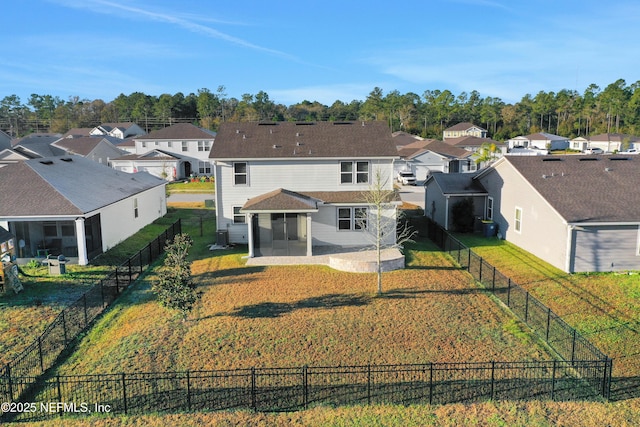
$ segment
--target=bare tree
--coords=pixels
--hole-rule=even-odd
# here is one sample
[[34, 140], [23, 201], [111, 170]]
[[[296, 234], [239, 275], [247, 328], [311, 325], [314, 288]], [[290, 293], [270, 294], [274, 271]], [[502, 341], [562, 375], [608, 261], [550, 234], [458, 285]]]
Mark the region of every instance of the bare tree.
[[373, 181], [368, 190], [363, 195], [367, 208], [356, 208], [356, 226], [363, 231], [376, 253], [377, 279], [377, 293], [382, 295], [382, 252], [387, 249], [403, 249], [404, 244], [411, 241], [415, 232], [403, 218], [401, 212], [397, 209], [399, 198], [390, 181], [390, 177], [383, 174], [380, 169], [375, 169], [373, 176]]

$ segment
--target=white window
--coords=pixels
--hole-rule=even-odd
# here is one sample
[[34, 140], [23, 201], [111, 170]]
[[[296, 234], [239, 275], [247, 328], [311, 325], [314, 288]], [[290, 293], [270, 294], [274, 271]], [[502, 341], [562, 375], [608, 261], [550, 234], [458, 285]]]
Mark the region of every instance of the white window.
[[141, 141], [141, 144], [142, 148], [146, 148], [147, 146], [146, 141]]
[[211, 172], [211, 163], [207, 161], [199, 161], [199, 173], [202, 174], [210, 174]]
[[167, 143], [167, 147], [170, 147], [168, 148], [172, 147], [172, 141], [168, 141]]
[[365, 207], [357, 207], [353, 208], [349, 207], [340, 207], [337, 212], [338, 216], [338, 230], [350, 231], [357, 230], [365, 230], [368, 226], [368, 209]]
[[369, 183], [369, 162], [365, 161], [344, 161], [340, 163], [340, 184], [365, 183]]
[[211, 142], [209, 141], [198, 141], [198, 151], [201, 152], [206, 152], [210, 151], [211, 146]]
[[240, 212], [241, 208], [241, 206], [234, 206], [233, 209], [233, 223], [236, 224], [244, 224], [246, 223], [246, 219], [245, 214], [244, 214]]
[[490, 220], [494, 220], [493, 219], [494, 199], [493, 198], [489, 196], [487, 199], [487, 205], [486, 218]]
[[188, 142], [186, 141], [182, 141], [181, 146], [181, 151], [184, 152], [188, 151]]
[[237, 162], [233, 163], [234, 185], [247, 185], [248, 183], [247, 162]]
[[521, 232], [522, 226], [522, 208], [516, 207], [515, 210], [515, 220], [514, 227], [516, 232]]

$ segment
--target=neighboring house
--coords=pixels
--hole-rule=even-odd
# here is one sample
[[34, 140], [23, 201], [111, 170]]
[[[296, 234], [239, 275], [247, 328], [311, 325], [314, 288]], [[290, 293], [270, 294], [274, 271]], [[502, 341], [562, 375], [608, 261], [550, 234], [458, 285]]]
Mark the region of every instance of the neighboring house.
[[127, 138], [117, 145], [118, 148], [131, 154], [136, 154], [136, 146], [134, 138]]
[[91, 131], [92, 133], [93, 128], [72, 128], [62, 135], [62, 138], [75, 137], [82, 137], [86, 136], [87, 137], [91, 136]]
[[587, 148], [600, 148], [606, 153], [610, 153], [618, 151], [624, 151], [631, 148], [638, 149], [637, 145], [640, 145], [640, 138], [632, 135], [615, 133], [606, 133], [589, 137], [589, 142]]
[[468, 122], [462, 122], [464, 123], [459, 123], [444, 130], [443, 133], [443, 140], [468, 136], [473, 136], [479, 138], [487, 138], [487, 130]]
[[568, 138], [543, 132], [520, 136], [507, 140], [508, 149], [519, 148], [527, 148], [532, 149], [534, 148], [542, 150], [563, 150], [569, 148], [570, 143]]
[[419, 141], [423, 141], [425, 139], [415, 135], [409, 134], [403, 131], [397, 131], [392, 133], [392, 136], [394, 143], [399, 150], [407, 145], [413, 144]]
[[92, 136], [76, 137], [71, 136], [57, 140], [51, 145], [64, 151], [64, 153], [78, 155], [99, 163], [110, 166], [110, 160], [121, 156], [126, 152], [118, 148], [114, 143], [117, 143], [116, 138], [108, 136]]
[[[152, 175], [168, 181], [172, 181], [185, 178], [185, 176], [179, 176], [177, 172], [185, 169], [183, 164], [185, 161], [182, 156], [162, 150], [156, 149], [142, 154], [129, 154], [111, 160], [111, 166], [117, 170], [130, 173], [141, 172], [147, 172]], [[212, 169], [203, 171], [208, 175], [212, 174]]]
[[85, 266], [89, 260], [112, 247], [166, 213], [165, 181], [145, 173], [129, 174], [121, 172], [79, 156], [66, 156], [61, 156], [28, 160], [0, 167], [0, 225], [15, 235], [18, 242], [17, 257], [20, 263], [33, 258], [61, 254], [73, 261]]
[[[365, 247], [372, 245], [361, 221], [371, 221], [376, 214], [370, 211], [366, 195], [379, 177], [384, 190], [390, 190], [394, 196], [392, 206], [381, 214], [395, 222], [397, 205], [401, 203], [393, 189], [393, 167], [398, 155], [388, 127], [384, 122], [324, 122], [230, 123], [222, 123], [210, 155], [215, 164], [216, 210], [219, 241], [226, 238], [230, 242], [249, 244], [249, 257], [260, 255], [312, 255], [317, 247]], [[388, 243], [395, 243], [395, 232], [387, 236]]]
[[122, 123], [104, 123], [94, 128], [90, 131], [90, 135], [97, 136], [104, 135], [114, 137], [123, 140], [130, 137], [144, 135], [146, 132], [136, 124], [131, 122], [126, 122]]
[[476, 179], [488, 192], [488, 205], [502, 237], [566, 272], [580, 272], [640, 270], [640, 209], [640, 188], [636, 185], [640, 180], [640, 158], [636, 156], [591, 156], [567, 155], [546, 157], [505, 157], [478, 174]]
[[188, 177], [192, 175], [200, 175], [209, 174], [212, 168], [212, 164], [209, 155], [212, 146], [216, 137], [216, 133], [193, 125], [188, 123], [179, 123], [141, 136], [135, 137], [135, 154], [141, 155], [155, 149], [179, 155], [182, 160], [181, 169], [177, 171], [177, 177]]
[[472, 158], [473, 152], [436, 140], [425, 140], [406, 145], [398, 151], [402, 159], [399, 164], [406, 163], [411, 170], [415, 173], [417, 181], [424, 181], [432, 172], [459, 173], [472, 172], [476, 170], [476, 163]]
[[[499, 236], [566, 272], [588, 272], [640, 270], [640, 189], [636, 184], [640, 179], [640, 156], [609, 156], [560, 155], [556, 156], [505, 156], [489, 167], [481, 171], [468, 182], [455, 182], [444, 175], [427, 181], [425, 200], [425, 214], [444, 227], [451, 226], [447, 216], [453, 197], [465, 197], [468, 191], [485, 191], [484, 212], [475, 215], [495, 222]], [[476, 198], [476, 208], [483, 204]], [[442, 179], [450, 179], [442, 184]]]
[[481, 218], [486, 218], [487, 191], [483, 188], [481, 184], [474, 179], [477, 174], [458, 174], [434, 173], [428, 177], [424, 184], [425, 190], [425, 215], [440, 225], [446, 230], [456, 231], [454, 225], [454, 216], [453, 207], [462, 200], [470, 198], [473, 202], [474, 211], [473, 213], [474, 219]]
[[496, 148], [496, 155], [500, 156], [502, 154], [506, 151], [506, 145], [502, 143], [489, 138], [481, 138], [474, 136], [465, 136], [467, 137], [451, 138], [444, 141], [446, 144], [467, 150], [467, 151], [476, 152], [480, 150], [484, 147], [494, 145]]
[[582, 152], [585, 150], [589, 147], [589, 142], [586, 138], [582, 137], [577, 137], [570, 140], [570, 148], [574, 150], [577, 150]]
[[29, 158], [34, 158], [55, 156], [64, 154], [64, 150], [51, 146], [52, 143], [61, 138], [61, 134], [53, 133], [34, 133], [13, 141], [13, 150], [22, 155]]

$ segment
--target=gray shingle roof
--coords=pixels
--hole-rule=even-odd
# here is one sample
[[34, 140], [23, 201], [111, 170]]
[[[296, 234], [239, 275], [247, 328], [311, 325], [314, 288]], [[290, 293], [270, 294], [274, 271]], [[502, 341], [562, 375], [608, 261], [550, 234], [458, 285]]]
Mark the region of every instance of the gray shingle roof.
[[506, 156], [504, 161], [509, 162], [567, 222], [640, 222], [640, 156], [603, 155], [595, 156], [584, 156], [568, 155], [564, 156]]
[[121, 172], [79, 156], [61, 156], [39, 159], [35, 159], [8, 165], [0, 168], [0, 217], [31, 216], [51, 215], [52, 216], [85, 214], [160, 185], [166, 184], [166, 182], [145, 172], [130, 174]]
[[428, 179], [436, 182], [444, 195], [460, 195], [483, 194], [487, 194], [487, 192], [480, 182], [474, 179], [477, 174], [465, 173], [447, 173], [435, 172]]
[[481, 127], [469, 122], [462, 122], [445, 129], [445, 131], [465, 131], [470, 129], [474, 127], [483, 130], [487, 131]]
[[134, 138], [136, 140], [176, 140], [187, 139], [210, 140], [216, 138], [216, 133], [193, 125], [189, 123], [180, 123], [158, 130], [153, 131], [145, 135], [141, 135]]
[[288, 122], [266, 123], [228, 123], [222, 123], [210, 153], [210, 158], [217, 159], [287, 158], [370, 158], [381, 157], [398, 158], [397, 150], [388, 127], [385, 122], [312, 122], [296, 123]]

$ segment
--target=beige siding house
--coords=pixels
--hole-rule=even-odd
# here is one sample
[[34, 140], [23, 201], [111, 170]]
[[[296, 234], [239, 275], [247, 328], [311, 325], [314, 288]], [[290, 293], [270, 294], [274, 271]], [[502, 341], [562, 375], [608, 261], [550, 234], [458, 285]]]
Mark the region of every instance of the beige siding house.
[[480, 138], [487, 138], [487, 130], [468, 122], [462, 122], [464, 123], [459, 123], [444, 130], [443, 133], [443, 140], [454, 138], [458, 138], [468, 136], [472, 136]]

